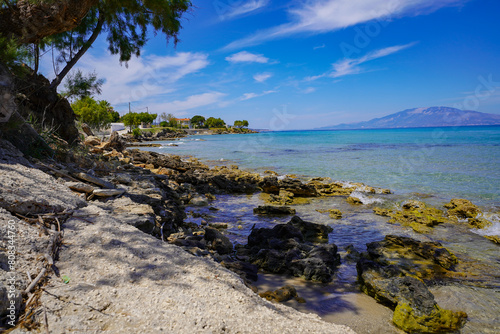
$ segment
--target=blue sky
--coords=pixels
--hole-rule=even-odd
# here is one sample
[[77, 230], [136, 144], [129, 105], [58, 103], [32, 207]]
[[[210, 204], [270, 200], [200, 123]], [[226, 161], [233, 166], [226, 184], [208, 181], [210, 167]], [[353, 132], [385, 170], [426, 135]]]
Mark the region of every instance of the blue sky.
[[371, 119], [414, 107], [447, 106], [500, 114], [500, 2], [496, 0], [284, 0], [219, 0], [209, 1], [193, 0], [193, 11], [185, 15], [178, 45], [167, 44], [163, 35], [152, 36], [141, 57], [132, 59], [126, 67], [120, 64], [117, 57], [109, 55], [105, 39], [100, 38], [77, 66], [85, 71], [95, 71], [106, 80], [100, 98], [110, 101], [121, 114], [127, 111], [129, 101], [133, 110], [143, 110], [147, 107], [153, 113], [172, 113], [180, 118], [197, 115], [221, 117], [229, 124], [238, 119], [248, 119], [250, 127], [277, 130], [306, 129]]

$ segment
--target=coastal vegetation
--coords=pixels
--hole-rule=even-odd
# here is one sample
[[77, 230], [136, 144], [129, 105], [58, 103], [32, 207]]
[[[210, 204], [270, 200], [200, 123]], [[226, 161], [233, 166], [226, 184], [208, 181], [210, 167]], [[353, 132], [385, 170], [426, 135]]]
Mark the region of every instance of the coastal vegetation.
[[97, 101], [93, 98], [88, 96], [79, 99], [70, 105], [77, 116], [77, 120], [88, 125], [95, 130], [106, 128], [113, 122], [117, 122], [120, 118], [119, 113], [115, 111], [113, 107], [106, 100]]

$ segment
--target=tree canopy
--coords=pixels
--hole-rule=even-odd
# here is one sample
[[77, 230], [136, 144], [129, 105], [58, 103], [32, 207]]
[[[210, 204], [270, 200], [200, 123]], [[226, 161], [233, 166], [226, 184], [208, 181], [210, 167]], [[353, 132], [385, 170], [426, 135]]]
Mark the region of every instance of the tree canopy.
[[192, 118], [191, 119], [191, 124], [197, 128], [201, 128], [205, 127], [205, 121], [206, 121], [205, 117], [198, 115], [197, 115]]
[[101, 95], [101, 87], [104, 82], [104, 79], [98, 79], [95, 72], [84, 75], [80, 69], [74, 75], [70, 75], [67, 80], [65, 84], [66, 91], [62, 94], [69, 99], [76, 97], [80, 99], [96, 94], [97, 95]]
[[101, 33], [106, 33], [108, 48], [112, 54], [118, 54], [123, 62], [130, 60], [133, 55], [139, 56], [142, 48], [146, 43], [148, 30], [164, 33], [168, 40], [173, 39], [177, 44], [182, 15], [192, 7], [191, 1], [187, 0], [42, 0], [34, 1], [4, 0], [0, 5], [0, 36], [14, 41], [19, 45], [35, 43], [35, 64], [41, 49], [53, 47], [60, 52], [57, 58], [58, 64], [64, 64], [64, 68], [56, 74], [52, 87], [56, 88], [71, 69]]
[[149, 124], [153, 122], [157, 117], [157, 114], [150, 114], [146, 112], [138, 113], [134, 112], [130, 112], [126, 114], [121, 118], [121, 119], [125, 126], [136, 127], [137, 127], [142, 123]]
[[240, 128], [247, 127], [249, 126], [249, 122], [246, 120], [238, 120], [234, 121], [234, 127]]
[[209, 117], [205, 122], [205, 126], [206, 126], [210, 128], [221, 128], [226, 126], [225, 122], [220, 118]]
[[91, 97], [86, 96], [74, 102], [71, 106], [77, 117], [80, 122], [88, 124], [92, 129], [98, 130], [102, 128], [108, 127], [111, 122], [116, 121], [117, 115], [118, 114], [108, 102], [103, 100], [101, 101], [97, 101]]

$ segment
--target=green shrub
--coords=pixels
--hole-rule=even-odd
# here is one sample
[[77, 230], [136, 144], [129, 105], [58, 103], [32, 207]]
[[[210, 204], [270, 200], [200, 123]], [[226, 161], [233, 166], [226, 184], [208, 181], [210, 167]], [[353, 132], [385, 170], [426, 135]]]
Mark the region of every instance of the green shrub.
[[133, 136], [137, 138], [137, 137], [141, 136], [142, 133], [140, 129], [138, 128], [134, 128], [132, 132]]
[[167, 127], [168, 126], [168, 122], [164, 121], [161, 121], [160, 124], [161, 127]]

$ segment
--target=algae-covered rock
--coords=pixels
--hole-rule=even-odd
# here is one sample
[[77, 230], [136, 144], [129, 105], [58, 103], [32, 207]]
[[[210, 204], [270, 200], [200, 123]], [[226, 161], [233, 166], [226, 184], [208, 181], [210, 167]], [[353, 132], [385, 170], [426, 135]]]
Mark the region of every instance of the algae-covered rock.
[[391, 235], [387, 235], [384, 240], [367, 244], [367, 257], [371, 260], [384, 266], [396, 266], [400, 272], [418, 277], [425, 280], [432, 280], [448, 276], [449, 272], [458, 262], [457, 258], [438, 242], [422, 242], [411, 238]]
[[478, 207], [468, 200], [464, 199], [453, 199], [447, 204], [443, 206], [448, 209], [448, 214], [449, 216], [463, 219], [468, 218], [475, 218], [482, 213]]
[[338, 209], [332, 209], [328, 210], [330, 218], [335, 219], [341, 219], [342, 217], [342, 212]]
[[465, 324], [467, 317], [467, 313], [460, 311], [456, 312], [449, 310], [443, 309], [436, 304], [430, 313], [421, 315], [417, 315], [413, 308], [409, 304], [402, 302], [404, 303], [398, 303], [394, 311], [393, 318], [393, 322], [396, 326], [409, 333], [440, 333], [460, 330], [459, 329]]
[[495, 243], [499, 245], [500, 245], [500, 237], [498, 236], [486, 236], [484, 237]]
[[392, 218], [388, 221], [391, 223], [398, 223], [404, 226], [409, 226], [419, 233], [427, 233], [431, 231], [431, 228], [439, 224], [449, 222], [447, 218], [443, 216], [443, 211], [426, 205], [425, 203], [413, 200], [404, 202], [400, 211], [394, 211], [379, 209], [378, 211], [381, 215], [385, 215]]
[[373, 212], [377, 215], [389, 217], [392, 213], [392, 210], [382, 208], [378, 207], [374, 207], [376, 208], [373, 208]]
[[[426, 266], [431, 265], [416, 253], [427, 253], [425, 245], [413, 245], [406, 252], [398, 250], [398, 254], [405, 257], [395, 262], [394, 255], [386, 256], [386, 252], [390, 253], [390, 250], [386, 249], [373, 252], [373, 248], [368, 243], [369, 253], [364, 255], [357, 263], [358, 277], [363, 292], [394, 310], [393, 321], [396, 326], [410, 333], [437, 333], [457, 330], [464, 325], [467, 315], [463, 312], [457, 312], [441, 309], [435, 301], [434, 297], [422, 280], [418, 278], [418, 274], [426, 273]], [[417, 272], [411, 269], [416, 266]], [[417, 246], [417, 250], [411, 249]]]
[[318, 196], [316, 189], [311, 185], [305, 184], [299, 180], [288, 176], [284, 178], [279, 178], [275, 176], [265, 176], [259, 184], [259, 187], [264, 191], [262, 192], [278, 195], [280, 194], [280, 191], [285, 191], [293, 193], [294, 196], [305, 197], [314, 197]]
[[482, 229], [486, 227], [491, 226], [492, 224], [491, 222], [483, 218], [468, 218], [468, 220], [467, 221], [470, 228]]
[[341, 182], [325, 183], [320, 180], [311, 180], [308, 184], [316, 189], [317, 193], [322, 196], [349, 196], [356, 188], [355, 186], [347, 187]]
[[274, 291], [268, 291], [261, 293], [259, 293], [259, 296], [273, 302], [284, 302], [298, 297], [296, 290], [293, 286], [289, 285], [286, 285]]
[[359, 198], [351, 196], [349, 196], [346, 200], [349, 204], [354, 205], [362, 205], [363, 203]]

